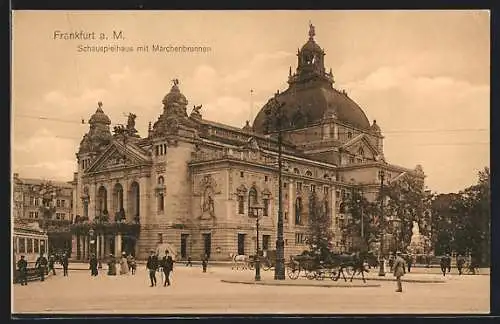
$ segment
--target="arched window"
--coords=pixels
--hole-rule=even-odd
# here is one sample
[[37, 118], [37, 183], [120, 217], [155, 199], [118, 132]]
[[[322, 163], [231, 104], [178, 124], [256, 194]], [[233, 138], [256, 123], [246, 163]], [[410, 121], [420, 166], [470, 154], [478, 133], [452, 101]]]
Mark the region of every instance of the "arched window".
[[244, 197], [243, 195], [239, 195], [238, 198], [238, 214], [244, 214]]
[[350, 132], [347, 132], [347, 137], [348, 139], [352, 139], [352, 132], [348, 131]]
[[358, 151], [358, 155], [362, 157], [364, 156], [364, 151], [362, 147], [360, 147]]
[[107, 191], [105, 187], [104, 186], [100, 186], [97, 196], [98, 210], [98, 216], [104, 216], [108, 214], [107, 205]]
[[307, 170], [305, 174], [306, 176], [311, 177], [312, 177], [312, 172], [309, 170]]
[[300, 225], [301, 223], [302, 203], [302, 201], [301, 197], [297, 197], [296, 199], [295, 206], [295, 223], [296, 225]]
[[163, 185], [164, 183], [164, 177], [163, 176], [159, 176], [158, 179], [158, 185]]
[[163, 212], [164, 210], [164, 196], [163, 192], [159, 192], [157, 197], [158, 205], [158, 212]]
[[300, 172], [298, 168], [294, 168], [293, 171], [295, 174], [300, 174]]
[[253, 188], [250, 188], [248, 196], [248, 215], [251, 215], [252, 213], [250, 209], [257, 204], [257, 191], [255, 187], [251, 187]]

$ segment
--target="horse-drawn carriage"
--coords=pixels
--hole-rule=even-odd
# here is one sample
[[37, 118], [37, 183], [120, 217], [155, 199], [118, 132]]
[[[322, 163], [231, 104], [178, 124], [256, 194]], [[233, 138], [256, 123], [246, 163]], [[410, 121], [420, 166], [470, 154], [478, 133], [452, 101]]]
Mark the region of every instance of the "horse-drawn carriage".
[[[265, 271], [267, 271], [275, 267], [276, 259], [276, 250], [269, 250], [264, 253], [266, 254], [261, 255], [259, 259], [260, 263], [260, 267]], [[256, 260], [255, 255], [251, 255], [250, 257], [249, 255], [249, 269], [252, 270], [255, 268], [255, 262]]]
[[363, 280], [365, 283], [364, 272], [368, 272], [367, 266], [369, 267], [377, 265], [376, 257], [370, 253], [344, 254], [336, 254], [330, 253], [323, 257], [304, 251], [301, 255], [291, 256], [289, 261], [286, 265], [287, 274], [290, 279], [295, 280], [302, 276], [310, 280], [322, 280], [326, 278], [336, 281], [342, 276], [345, 282], [347, 281], [346, 274], [351, 277], [350, 281], [352, 281], [355, 274], [361, 274]]

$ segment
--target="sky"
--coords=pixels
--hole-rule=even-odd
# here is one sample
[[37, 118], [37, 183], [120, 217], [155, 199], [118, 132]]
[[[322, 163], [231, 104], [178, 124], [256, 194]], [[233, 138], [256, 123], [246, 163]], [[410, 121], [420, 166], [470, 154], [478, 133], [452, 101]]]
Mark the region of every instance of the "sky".
[[[124, 11], [14, 11], [12, 21], [12, 171], [25, 178], [40, 178], [69, 181], [76, 170], [76, 154], [81, 138], [89, 130], [87, 122], [101, 100], [104, 112], [112, 119], [112, 125], [125, 124], [129, 111], [137, 115], [136, 126], [141, 136], [147, 135], [148, 122], [154, 123], [162, 112], [162, 98], [169, 92], [173, 79], [178, 79], [181, 91], [189, 101], [188, 108], [201, 104], [203, 118], [242, 128], [247, 120], [252, 120], [260, 109], [277, 90], [285, 91], [289, 68], [296, 69], [297, 51], [308, 39], [309, 21], [315, 26], [315, 41], [326, 51], [325, 66], [333, 71], [336, 89], [344, 90], [364, 111], [370, 121], [376, 119], [383, 132], [385, 158], [390, 163], [409, 168], [421, 164], [427, 176], [425, 185], [434, 192], [456, 192], [476, 183], [478, 171], [490, 164], [490, 15], [487, 11]], [[207, 52], [178, 53], [152, 52], [152, 44], [167, 46], [203, 46], [211, 48]], [[82, 45], [96, 46], [115, 45], [133, 47], [134, 52], [92, 53], [77, 50]], [[68, 39], [54, 36], [71, 32], [95, 33], [96, 40]], [[149, 52], [138, 52], [136, 47], [149, 45]], [[123, 39], [113, 39], [113, 31], [122, 33]], [[100, 41], [101, 32], [108, 38]]]

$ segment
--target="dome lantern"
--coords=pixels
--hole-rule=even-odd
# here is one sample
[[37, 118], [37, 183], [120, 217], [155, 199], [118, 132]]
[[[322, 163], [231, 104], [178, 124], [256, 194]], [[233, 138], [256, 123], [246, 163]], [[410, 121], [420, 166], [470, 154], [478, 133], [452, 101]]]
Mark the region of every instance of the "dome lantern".
[[110, 125], [111, 121], [109, 117], [105, 114], [102, 108], [103, 105], [101, 101], [98, 102], [98, 107], [96, 111], [91, 117], [88, 122], [91, 125], [97, 124]]

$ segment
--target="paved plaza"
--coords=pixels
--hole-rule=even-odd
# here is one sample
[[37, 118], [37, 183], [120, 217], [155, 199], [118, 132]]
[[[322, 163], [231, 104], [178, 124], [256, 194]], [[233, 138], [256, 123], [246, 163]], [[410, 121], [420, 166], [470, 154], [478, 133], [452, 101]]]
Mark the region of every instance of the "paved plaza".
[[[461, 276], [454, 274], [448, 275], [444, 278], [438, 274], [426, 273], [412, 273], [405, 276], [407, 280], [414, 279], [418, 282], [404, 282], [403, 293], [395, 293], [395, 283], [389, 273], [385, 281], [376, 280], [376, 273], [369, 273], [367, 286], [363, 287], [362, 281], [355, 281], [352, 286], [346, 285], [335, 287], [321, 287], [319, 282], [300, 278], [296, 282], [302, 284], [297, 286], [275, 286], [229, 283], [221, 281], [250, 281], [255, 273], [251, 271], [234, 271], [229, 267], [215, 266], [209, 268], [207, 273], [202, 273], [201, 268], [197, 266], [192, 267], [176, 266], [172, 277], [173, 285], [169, 287], [158, 286], [149, 288], [149, 277], [145, 268], [142, 264], [135, 275], [107, 276], [105, 270], [101, 270], [98, 277], [90, 277], [90, 271], [82, 270], [70, 270], [69, 277], [63, 277], [61, 270], [43, 282], [30, 282], [28, 286], [13, 285], [13, 313], [60, 313], [73, 314], [77, 313], [108, 314], [209, 314], [351, 314], [402, 313], [424, 314], [455, 313], [473, 313], [484, 314], [489, 312], [490, 304], [489, 275]], [[272, 282], [273, 271], [262, 271], [263, 281]], [[304, 282], [309, 282], [315, 286], [303, 286]], [[326, 278], [322, 284], [332, 281]], [[293, 281], [287, 278], [287, 284]], [[157, 278], [162, 278], [158, 272]]]

